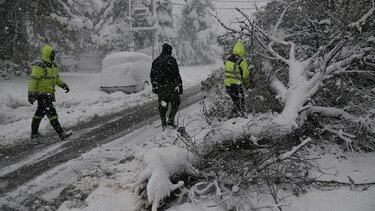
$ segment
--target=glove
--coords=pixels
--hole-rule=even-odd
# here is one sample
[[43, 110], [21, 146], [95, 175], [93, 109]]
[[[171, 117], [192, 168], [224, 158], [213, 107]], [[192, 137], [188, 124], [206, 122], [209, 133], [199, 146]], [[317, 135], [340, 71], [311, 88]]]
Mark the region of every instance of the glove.
[[152, 86], [152, 92], [156, 94], [158, 94], [158, 90], [157, 86]]
[[35, 100], [35, 96], [32, 94], [28, 94], [28, 101], [32, 106], [34, 104]]
[[65, 91], [65, 93], [67, 93], [71, 90], [69, 88], [65, 83], [63, 87], [62, 87]]
[[181, 83], [179, 86], [178, 84], [178, 94], [181, 95], [183, 94], [183, 88]]

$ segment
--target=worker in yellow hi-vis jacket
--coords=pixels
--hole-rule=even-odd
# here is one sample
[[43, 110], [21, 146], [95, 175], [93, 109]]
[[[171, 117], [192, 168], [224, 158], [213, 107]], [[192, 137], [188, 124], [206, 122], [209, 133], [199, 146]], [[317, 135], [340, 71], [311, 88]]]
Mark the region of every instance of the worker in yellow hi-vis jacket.
[[55, 85], [56, 85], [64, 89], [66, 93], [70, 91], [68, 86], [61, 78], [59, 75], [58, 70], [54, 61], [56, 52], [50, 45], [45, 45], [42, 50], [42, 61], [39, 61], [32, 66], [32, 71], [28, 86], [28, 101], [31, 105], [36, 101], [38, 101], [38, 106], [32, 121], [31, 128], [31, 138], [37, 138], [41, 136], [38, 131], [41, 120], [42, 120], [46, 114], [51, 124], [61, 139], [67, 138], [72, 135], [72, 131], [64, 132], [58, 120], [58, 116], [55, 108], [53, 104], [55, 101]]
[[225, 62], [225, 66], [224, 81], [227, 91], [234, 103], [234, 107], [232, 111], [232, 115], [236, 117], [245, 115], [245, 101], [243, 89], [243, 85], [246, 89], [250, 86], [249, 77], [250, 77], [248, 64], [246, 58], [245, 48], [242, 42], [238, 42], [234, 45], [232, 53], [229, 58]]

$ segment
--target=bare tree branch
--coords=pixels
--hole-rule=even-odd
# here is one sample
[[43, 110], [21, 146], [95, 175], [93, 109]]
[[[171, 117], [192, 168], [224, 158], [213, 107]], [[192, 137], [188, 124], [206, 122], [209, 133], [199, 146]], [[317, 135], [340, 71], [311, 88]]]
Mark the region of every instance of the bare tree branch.
[[294, 147], [293, 148], [292, 150], [285, 153], [275, 158], [270, 159], [261, 164], [258, 168], [257, 167], [258, 171], [259, 171], [276, 162], [279, 162], [285, 160], [289, 158], [296, 152], [312, 140], [311, 138], [306, 138], [305, 140], [301, 142], [298, 146]]
[[280, 26], [281, 23], [288, 9], [294, 4], [300, 2], [300, 0], [298, 0], [293, 2], [292, 2], [286, 7], [284, 9], [278, 20], [278, 21], [275, 26], [271, 32], [272, 35], [275, 36], [279, 26]]
[[356, 28], [360, 33], [362, 32], [362, 28], [361, 25], [364, 25], [369, 17], [374, 14], [375, 10], [375, 0], [372, 0], [372, 8], [356, 22], [349, 24], [349, 27], [352, 28]]

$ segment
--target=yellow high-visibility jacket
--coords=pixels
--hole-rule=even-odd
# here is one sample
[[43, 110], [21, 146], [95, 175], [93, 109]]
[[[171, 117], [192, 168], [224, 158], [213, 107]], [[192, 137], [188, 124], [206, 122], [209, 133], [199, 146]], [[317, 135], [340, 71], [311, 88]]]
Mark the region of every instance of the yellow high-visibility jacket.
[[238, 85], [242, 85], [246, 88], [250, 87], [249, 86], [249, 73], [248, 64], [246, 60], [246, 55], [244, 46], [241, 42], [237, 42], [234, 47], [233, 50], [232, 55], [226, 60], [224, 65], [225, 67], [225, 71], [224, 78], [225, 86]]
[[32, 66], [32, 70], [28, 86], [28, 94], [31, 94], [35, 96], [46, 94], [51, 94], [55, 99], [55, 85], [62, 87], [66, 86], [64, 82], [59, 75], [58, 70], [55, 63], [51, 59], [51, 55], [54, 50], [51, 46], [45, 45], [42, 50], [42, 61], [38, 62]]

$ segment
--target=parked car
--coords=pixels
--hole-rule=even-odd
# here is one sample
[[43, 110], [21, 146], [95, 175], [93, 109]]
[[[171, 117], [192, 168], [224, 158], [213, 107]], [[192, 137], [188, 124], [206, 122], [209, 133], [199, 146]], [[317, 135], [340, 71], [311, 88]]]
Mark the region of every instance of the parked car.
[[100, 86], [101, 90], [109, 93], [117, 91], [122, 91], [126, 93], [133, 93], [141, 91], [146, 88], [144, 87], [150, 86], [150, 74], [152, 61], [152, 57], [143, 53], [135, 52], [117, 52], [106, 56], [102, 62], [102, 68]]

